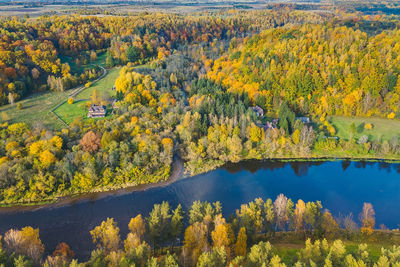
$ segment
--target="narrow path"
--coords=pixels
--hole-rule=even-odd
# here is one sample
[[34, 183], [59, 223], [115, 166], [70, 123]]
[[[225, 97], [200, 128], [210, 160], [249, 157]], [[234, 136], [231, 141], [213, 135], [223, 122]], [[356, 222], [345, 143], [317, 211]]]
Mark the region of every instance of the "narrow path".
[[[70, 94], [69, 95], [67, 99], [70, 97], [74, 97], [84, 90], [87, 89], [84, 85], [80, 86], [79, 86], [71, 90], [76, 90]], [[104, 67], [100, 66], [97, 67], [100, 67], [103, 71], [103, 72], [101, 76], [96, 79], [97, 80], [92, 81], [93, 84], [97, 82], [105, 77], [107, 73], [107, 71]]]
[[[70, 94], [69, 94], [67, 98], [52, 109], [51, 110], [50, 112], [58, 118], [65, 126], [69, 127], [69, 126], [57, 113], [53, 112], [62, 105], [67, 102], [70, 97], [74, 97], [84, 90], [87, 89], [84, 84], [69, 90], [73, 90], [74, 91]], [[99, 65], [96, 66], [100, 67], [103, 71], [102, 75], [93, 81], [92, 82], [93, 84], [104, 78], [107, 74], [107, 70], [103, 67]]]

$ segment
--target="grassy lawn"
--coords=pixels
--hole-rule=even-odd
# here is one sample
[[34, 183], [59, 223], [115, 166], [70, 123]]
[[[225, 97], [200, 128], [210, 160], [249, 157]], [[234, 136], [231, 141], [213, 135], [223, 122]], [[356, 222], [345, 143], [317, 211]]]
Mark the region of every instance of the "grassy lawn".
[[118, 77], [121, 69], [120, 67], [118, 67], [108, 70], [107, 74], [104, 78], [93, 84], [90, 88], [86, 89], [79, 93], [76, 97], [76, 99], [89, 99], [91, 96], [94, 90], [97, 90], [99, 96], [103, 96], [105, 94], [109, 96], [111, 96], [115, 93], [111, 90], [115, 83], [115, 81]]
[[[336, 134], [339, 138], [349, 140], [351, 133], [350, 126], [353, 122], [357, 128], [357, 132], [354, 138], [358, 138], [363, 135], [367, 135], [369, 138], [369, 140], [390, 140], [394, 136], [399, 136], [400, 132], [400, 120], [393, 120], [382, 118], [368, 118], [348, 117], [336, 116], [332, 116], [327, 119], [332, 122], [337, 132]], [[364, 129], [364, 125], [367, 123], [371, 123], [373, 125], [373, 129], [369, 130]]]
[[87, 101], [76, 101], [75, 103], [71, 104], [65, 103], [55, 110], [56, 114], [62, 118], [66, 123], [70, 124], [76, 117], [80, 117], [83, 119], [85, 119], [87, 115], [87, 111], [85, 106], [86, 102]]
[[11, 123], [24, 122], [31, 125], [38, 123], [44, 124], [46, 127], [51, 128], [59, 129], [66, 126], [56, 118], [53, 113], [50, 112], [55, 106], [67, 98], [69, 91], [63, 92], [48, 92], [40, 93], [32, 95], [25, 99], [16, 103], [22, 103], [23, 109], [21, 110], [17, 110], [17, 104], [12, 105], [8, 105], [0, 107], [0, 113], [5, 113], [9, 119], [8, 122]]
[[91, 87], [84, 90], [78, 94], [75, 98], [75, 103], [71, 104], [65, 103], [56, 109], [55, 113], [63, 119], [67, 124], [71, 123], [76, 117], [80, 117], [85, 120], [87, 115], [86, 103], [85, 99], [90, 99], [91, 96], [94, 90], [97, 90], [99, 96], [111, 96], [115, 93], [111, 90], [115, 83], [115, 81], [119, 75], [120, 67], [119, 67], [108, 70], [107, 75], [102, 79], [92, 85]]

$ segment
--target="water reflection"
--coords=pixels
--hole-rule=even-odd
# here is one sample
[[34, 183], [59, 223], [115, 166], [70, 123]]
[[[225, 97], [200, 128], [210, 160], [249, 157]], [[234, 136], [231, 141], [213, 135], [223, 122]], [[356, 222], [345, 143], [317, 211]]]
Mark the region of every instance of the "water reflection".
[[89, 231], [108, 217], [113, 217], [121, 229], [121, 235], [124, 239], [128, 229], [127, 225], [130, 219], [140, 213], [147, 216], [154, 204], [169, 201], [173, 207], [181, 203], [187, 210], [195, 200], [214, 202], [222, 201], [224, 217], [228, 217], [244, 203], [248, 203], [258, 197], [275, 199], [278, 194], [282, 193], [296, 201], [302, 199], [307, 202], [320, 200], [325, 208], [329, 209], [334, 216], [352, 213], [356, 219], [365, 201], [373, 204], [376, 215], [376, 225], [384, 224], [390, 228], [397, 227], [400, 222], [400, 210], [396, 207], [400, 200], [400, 165], [381, 162], [352, 162], [346, 161], [322, 162], [247, 161], [242, 163], [228, 164], [217, 170], [191, 178], [180, 180], [172, 184], [161, 187], [132, 192], [127, 191], [123, 194], [112, 193], [106, 197], [94, 194], [84, 199], [78, 199], [73, 203], [60, 207], [56, 205], [38, 210], [12, 212], [2, 209], [0, 215], [0, 235], [11, 228], [19, 228], [29, 225], [40, 228], [40, 236], [46, 246], [46, 252], [50, 253], [61, 240], [68, 243], [80, 259], [87, 259], [93, 246]]
[[270, 160], [266, 161], [254, 160], [243, 161], [245, 162], [233, 163], [229, 163], [225, 164], [222, 168], [223, 168], [232, 174], [240, 172], [244, 170], [248, 171], [252, 173], [255, 173], [260, 170], [265, 170], [272, 171], [288, 167], [289, 166], [294, 172], [297, 176], [303, 176], [307, 175], [308, 169], [313, 166], [317, 166], [321, 165], [326, 161], [282, 161]]
[[342, 161], [342, 170], [345, 171], [346, 171], [346, 170], [351, 164], [351, 162], [349, 161]]

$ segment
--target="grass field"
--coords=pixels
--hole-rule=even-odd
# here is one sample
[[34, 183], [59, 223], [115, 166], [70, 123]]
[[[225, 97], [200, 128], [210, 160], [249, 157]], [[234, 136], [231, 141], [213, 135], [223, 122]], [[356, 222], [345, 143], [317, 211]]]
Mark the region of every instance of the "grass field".
[[85, 120], [87, 115], [87, 110], [85, 104], [87, 99], [90, 99], [91, 95], [92, 95], [94, 90], [97, 90], [99, 96], [104, 96], [108, 97], [113, 95], [115, 93], [111, 90], [115, 83], [115, 81], [119, 75], [119, 72], [121, 68], [117, 67], [112, 69], [108, 71], [107, 75], [102, 79], [95, 83], [89, 88], [83, 90], [83, 91], [76, 95], [74, 104], [68, 104], [67, 102], [63, 104], [54, 111], [58, 116], [68, 124], [72, 122], [76, 117], [80, 117]]
[[[65, 101], [72, 90], [68, 90], [64, 92], [45, 92], [32, 95], [18, 102], [22, 104], [23, 108], [22, 110], [17, 110], [17, 104], [11, 105], [7, 105], [0, 107], [0, 114], [5, 115], [4, 117], [8, 117], [8, 123], [24, 122], [31, 125], [42, 124], [48, 128], [53, 129], [60, 129], [66, 126], [50, 111], [55, 107], [62, 102]], [[90, 88], [86, 89], [77, 95], [77, 99], [89, 99], [94, 89], [98, 90], [100, 96], [106, 92], [110, 92], [115, 80], [118, 76], [120, 68], [115, 68], [110, 70], [104, 78], [97, 82]], [[65, 104], [56, 109], [57, 115], [61, 116], [65, 121], [70, 122], [76, 117], [81, 116], [86, 117], [86, 110], [78, 106], [85, 102], [77, 101], [72, 105]], [[0, 122], [2, 122], [3, 116], [0, 116]]]
[[115, 83], [115, 81], [118, 77], [121, 69], [120, 67], [115, 67], [117, 68], [110, 69], [105, 77], [99, 81], [93, 84], [90, 88], [86, 89], [79, 93], [76, 97], [77, 100], [82, 99], [89, 99], [91, 95], [92, 95], [94, 90], [97, 90], [98, 94], [102, 97], [104, 94], [108, 94], [110, 96], [115, 93], [111, 90]]
[[[394, 136], [400, 136], [400, 120], [393, 120], [382, 118], [368, 118], [348, 117], [336, 116], [332, 116], [327, 119], [334, 125], [336, 130], [336, 134], [339, 138], [349, 140], [351, 133], [350, 126], [353, 122], [357, 128], [357, 132], [355, 135], [356, 139], [363, 135], [367, 135], [369, 138], [369, 140], [390, 140]], [[369, 130], [364, 129], [364, 125], [367, 123], [371, 123], [373, 125], [373, 129]]]
[[17, 110], [17, 104], [12, 105], [8, 105], [0, 107], [0, 113], [6, 114], [9, 119], [8, 122], [11, 123], [24, 122], [31, 125], [42, 124], [49, 128], [54, 128], [58, 129], [66, 126], [50, 112], [56, 105], [63, 101], [68, 97], [69, 91], [63, 92], [46, 92], [32, 95], [27, 98], [23, 100], [18, 102], [22, 104], [23, 108], [22, 110]]
[[61, 117], [62, 120], [69, 124], [77, 117], [82, 117], [80, 118], [85, 119], [87, 114], [87, 109], [86, 111], [85, 105], [86, 101], [82, 100], [84, 101], [77, 101], [72, 104], [65, 103], [58, 108], [54, 111], [57, 115]]

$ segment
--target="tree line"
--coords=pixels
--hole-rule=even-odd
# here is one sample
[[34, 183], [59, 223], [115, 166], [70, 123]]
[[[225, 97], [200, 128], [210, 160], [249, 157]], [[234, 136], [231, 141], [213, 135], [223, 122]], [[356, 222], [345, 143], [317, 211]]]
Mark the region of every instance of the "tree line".
[[[360, 216], [361, 231], [350, 215], [343, 218], [334, 218], [328, 210], [324, 210], [320, 202], [305, 202], [300, 199], [295, 203], [281, 193], [275, 200], [258, 198], [247, 204], [243, 204], [227, 221], [222, 215], [222, 207], [220, 202], [214, 203], [195, 201], [186, 213], [180, 204], [174, 208], [167, 202], [156, 204], [146, 218], [139, 214], [131, 219], [128, 226], [129, 231], [125, 239], [121, 239], [120, 230], [115, 219], [108, 218], [90, 232], [95, 247], [88, 262], [80, 263], [74, 259], [74, 253], [66, 243], [58, 244], [53, 254], [43, 258], [44, 246], [39, 237], [39, 230], [28, 227], [6, 231], [2, 243], [0, 262], [9, 266], [29, 266], [34, 265], [55, 266], [261, 266], [386, 266], [398, 264], [398, 247], [382, 248], [379, 257], [374, 260], [366, 244], [361, 243], [356, 250], [350, 252], [343, 241], [337, 238], [348, 240], [356, 240], [360, 239], [370, 243], [369, 238], [375, 235], [390, 237], [391, 231], [375, 232], [375, 214], [371, 204], [365, 202]], [[305, 240], [305, 246], [300, 246], [294, 255], [289, 256], [281, 254], [271, 245], [286, 236], [292, 237], [287, 242], [298, 240]]]

